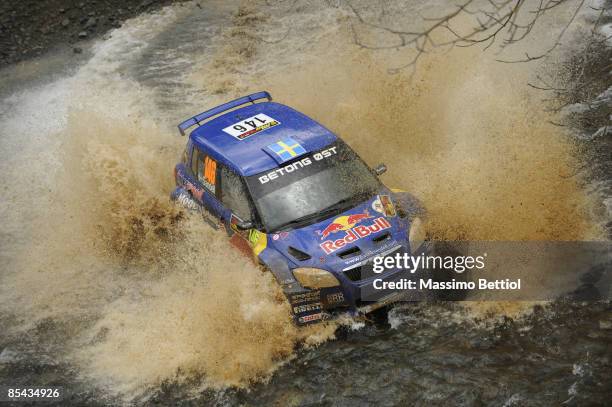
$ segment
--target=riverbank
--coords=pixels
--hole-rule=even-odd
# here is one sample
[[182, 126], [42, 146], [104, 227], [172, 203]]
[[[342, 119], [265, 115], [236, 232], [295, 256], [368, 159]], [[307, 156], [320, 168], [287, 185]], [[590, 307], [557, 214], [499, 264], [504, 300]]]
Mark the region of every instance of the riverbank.
[[81, 42], [101, 36], [113, 28], [119, 28], [125, 20], [143, 13], [152, 12], [170, 4], [183, 2], [186, 0], [147, 0], [137, 1], [107, 0], [103, 1], [83, 0], [53, 0], [43, 1], [31, 0], [15, 1], [0, 2], [0, 68], [15, 63], [39, 56], [53, 50], [64, 50], [72, 48], [72, 52], [77, 54], [82, 52]]

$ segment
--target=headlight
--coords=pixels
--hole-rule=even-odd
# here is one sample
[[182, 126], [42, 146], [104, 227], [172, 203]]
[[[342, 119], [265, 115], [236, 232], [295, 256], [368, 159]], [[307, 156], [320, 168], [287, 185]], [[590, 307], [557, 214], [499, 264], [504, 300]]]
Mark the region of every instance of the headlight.
[[420, 218], [417, 217], [412, 220], [410, 227], [409, 238], [410, 247], [413, 254], [418, 250], [425, 240], [426, 236], [426, 232], [423, 223]]
[[294, 276], [300, 283], [303, 287], [310, 288], [322, 288], [338, 286], [340, 284], [338, 280], [329, 272], [325, 270], [314, 268], [297, 268], [293, 270]]

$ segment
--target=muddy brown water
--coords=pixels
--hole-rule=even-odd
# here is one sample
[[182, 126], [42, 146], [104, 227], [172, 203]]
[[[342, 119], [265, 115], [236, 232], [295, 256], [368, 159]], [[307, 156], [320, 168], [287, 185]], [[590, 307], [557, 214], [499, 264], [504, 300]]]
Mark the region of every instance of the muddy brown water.
[[[434, 53], [423, 58], [413, 76], [408, 70], [390, 76], [388, 69], [402, 64], [408, 56], [397, 50], [370, 51], [356, 47], [352, 40], [350, 9], [331, 2], [294, 2], [264, 3], [213, 2], [164, 8], [156, 14], [139, 16], [92, 45], [74, 65], [66, 66], [60, 54], [4, 69], [0, 125], [1, 174], [3, 180], [0, 293], [0, 384], [65, 386], [69, 393], [63, 404], [262, 405], [604, 405], [610, 397], [610, 304], [603, 302], [404, 304], [376, 314], [368, 321], [343, 321], [299, 330], [289, 322], [288, 306], [270, 277], [234, 253], [221, 232], [212, 231], [201, 219], [172, 205], [167, 198], [173, 186], [172, 169], [185, 144], [173, 128], [179, 121], [212, 105], [255, 90], [268, 89], [278, 101], [297, 107], [342, 135], [371, 164], [387, 162], [386, 184], [411, 191], [425, 202], [434, 220], [432, 229], [441, 237], [481, 240], [603, 240], [606, 234], [604, 179], [592, 180], [575, 170], [589, 160], [577, 154], [572, 135], [551, 124], [539, 93], [525, 85], [546, 64], [497, 64], [496, 55], [473, 48]], [[387, 2], [382, 17], [391, 23], [419, 25], [415, 13], [426, 11], [421, 3]], [[557, 30], [568, 10], [562, 10], [537, 30]], [[592, 17], [586, 9], [576, 24], [587, 27]], [[526, 41], [517, 53], [540, 46]]]

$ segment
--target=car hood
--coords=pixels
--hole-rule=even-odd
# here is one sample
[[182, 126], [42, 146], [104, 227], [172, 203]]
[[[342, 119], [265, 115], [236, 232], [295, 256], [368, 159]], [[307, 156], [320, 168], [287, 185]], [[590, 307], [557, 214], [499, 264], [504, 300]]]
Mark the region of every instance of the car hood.
[[389, 190], [383, 189], [376, 195], [344, 212], [317, 223], [290, 231], [274, 233], [269, 236], [268, 245], [275, 249], [282, 254], [297, 267], [315, 267], [335, 271], [344, 270], [362, 262], [371, 257], [392, 251], [407, 244], [407, 237], [408, 221], [398, 216], [393, 195]]

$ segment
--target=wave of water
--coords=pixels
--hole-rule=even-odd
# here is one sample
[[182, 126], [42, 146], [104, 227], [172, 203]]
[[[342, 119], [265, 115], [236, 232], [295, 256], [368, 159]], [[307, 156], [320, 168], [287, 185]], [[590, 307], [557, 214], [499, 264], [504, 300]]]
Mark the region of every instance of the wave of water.
[[[344, 137], [371, 165], [384, 160], [390, 169], [385, 181], [391, 186], [406, 189], [423, 199], [434, 221], [431, 227], [439, 237], [492, 240], [576, 240], [601, 238], [601, 220], [594, 215], [596, 203], [575, 174], [579, 163], [571, 141], [548, 121], [537, 94], [523, 86], [535, 71], [532, 66], [499, 64], [476, 48], [428, 55], [411, 78], [408, 71], [389, 76], [386, 70], [406, 57], [402, 53], [371, 53], [353, 45], [347, 9], [322, 3], [313, 8], [283, 2], [265, 7], [246, 3], [211, 2], [201, 9], [194, 4], [166, 8], [159, 13], [133, 19], [93, 46], [91, 58], [72, 74], [5, 97], [0, 127], [3, 183], [2, 285], [0, 292], [5, 337], [0, 344], [31, 361], [48, 357], [77, 371], [75, 381], [127, 398], [152, 396], [162, 383], [188, 383], [189, 393], [209, 388], [244, 387], [270, 380], [284, 382], [296, 374], [292, 359], [305, 363], [325, 357], [338, 361], [344, 342], [330, 342], [320, 350], [303, 351], [339, 335], [334, 324], [299, 330], [290, 323], [288, 306], [272, 279], [247, 260], [235, 255], [222, 232], [212, 231], [201, 219], [172, 205], [167, 198], [172, 186], [172, 168], [185, 145], [172, 128], [176, 122], [211, 105], [251, 91], [267, 89], [279, 100], [307, 113]], [[466, 311], [470, 319], [530, 313], [532, 304], [470, 304], [468, 311], [424, 306], [392, 315], [395, 342], [376, 337], [377, 327], [356, 325], [355, 339], [384, 353], [392, 345], [401, 348], [414, 329], [433, 317], [450, 319]], [[46, 339], [27, 343], [34, 351], [20, 347], [19, 342], [37, 332]], [[354, 369], [367, 369], [351, 357]], [[419, 336], [426, 342], [437, 335]]]

